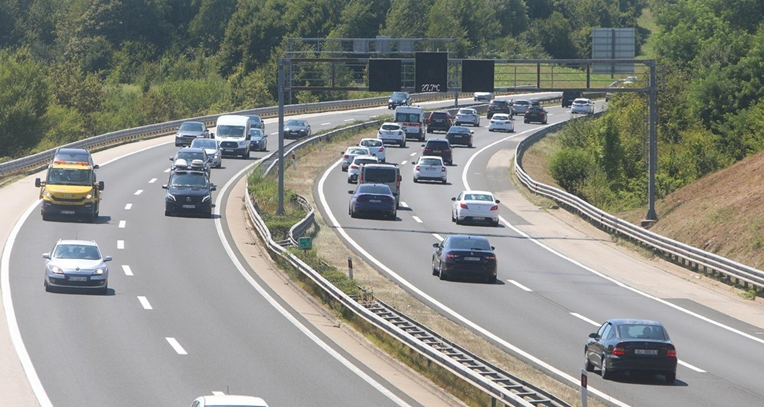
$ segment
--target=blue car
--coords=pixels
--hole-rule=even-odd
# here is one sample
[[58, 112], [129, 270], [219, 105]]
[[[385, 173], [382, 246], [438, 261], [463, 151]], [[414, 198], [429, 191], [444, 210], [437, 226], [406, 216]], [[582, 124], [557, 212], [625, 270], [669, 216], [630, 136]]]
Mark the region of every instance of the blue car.
[[389, 186], [385, 184], [371, 183], [359, 184], [355, 191], [348, 191], [352, 196], [349, 203], [349, 214], [353, 219], [363, 214], [370, 215], [381, 215], [395, 221], [397, 212], [397, 207], [396, 200]]

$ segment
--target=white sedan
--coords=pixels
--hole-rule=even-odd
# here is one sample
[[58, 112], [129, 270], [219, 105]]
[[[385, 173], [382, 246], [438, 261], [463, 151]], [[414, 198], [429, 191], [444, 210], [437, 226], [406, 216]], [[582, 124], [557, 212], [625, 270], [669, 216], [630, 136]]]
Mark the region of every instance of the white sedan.
[[586, 115], [594, 114], [595, 110], [595, 106], [593, 102], [589, 99], [583, 98], [577, 98], [572, 102], [570, 114], [575, 114], [588, 114]]
[[422, 156], [415, 162], [411, 162], [414, 164], [413, 171], [413, 182], [417, 183], [423, 180], [428, 180], [439, 181], [443, 184], [447, 184], [447, 169], [441, 157], [427, 156]]
[[369, 149], [371, 155], [375, 155], [381, 163], [386, 163], [386, 154], [385, 147], [383, 141], [377, 138], [364, 138], [360, 140], [359, 145], [361, 147], [365, 147]]
[[452, 221], [460, 224], [469, 222], [480, 223], [488, 223], [494, 226], [499, 226], [499, 215], [498, 206], [499, 200], [495, 199], [492, 193], [487, 191], [478, 191], [468, 190], [461, 193], [456, 197], [451, 198], [453, 202], [451, 214]]
[[492, 116], [488, 129], [490, 132], [497, 131], [501, 131], [514, 132], [514, 120], [512, 115], [501, 113], [497, 113]]

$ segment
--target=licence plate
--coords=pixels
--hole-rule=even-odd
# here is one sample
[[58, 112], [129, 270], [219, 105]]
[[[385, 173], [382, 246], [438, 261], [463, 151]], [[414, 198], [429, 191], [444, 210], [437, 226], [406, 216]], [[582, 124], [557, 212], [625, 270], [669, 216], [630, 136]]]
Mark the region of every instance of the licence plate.
[[224, 149], [223, 152], [228, 153], [233, 153], [234, 150], [232, 149]]
[[441, 152], [441, 150], [433, 150], [433, 153], [438, 154], [442, 153]]
[[483, 217], [473, 217], [474, 220], [481, 221], [486, 219]]
[[635, 349], [635, 352], [633, 352], [637, 355], [658, 355], [658, 350], [654, 349]]
[[71, 210], [63, 210], [62, 209], [61, 214], [70, 215], [76, 214], [75, 213], [75, 211]]
[[182, 205], [183, 208], [188, 209], [194, 209], [195, 207], [195, 205], [188, 205], [184, 204], [186, 205]]
[[70, 276], [69, 279], [69, 281], [87, 281], [89, 277], [85, 276]]
[[478, 257], [464, 257], [464, 260], [467, 261], [480, 261], [480, 258]]
[[371, 199], [370, 202], [373, 203], [381, 203], [381, 200]]

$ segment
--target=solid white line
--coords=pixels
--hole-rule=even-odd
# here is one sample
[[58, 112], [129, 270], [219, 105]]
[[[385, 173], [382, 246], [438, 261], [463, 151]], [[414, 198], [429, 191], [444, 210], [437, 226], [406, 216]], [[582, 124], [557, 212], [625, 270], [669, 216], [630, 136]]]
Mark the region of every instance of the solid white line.
[[416, 216], [412, 216], [413, 219], [418, 223], [423, 223], [421, 219], [420, 218]]
[[401, 207], [405, 208], [409, 208], [409, 207], [405, 202], [401, 201], [400, 204]]
[[128, 265], [124, 265], [122, 266], [124, 273], [128, 276], [133, 276], [133, 273], [131, 269]]
[[151, 178], [153, 179], [149, 180], [149, 183], [155, 183], [157, 180], [157, 178]]
[[514, 280], [506, 280], [509, 282], [514, 285], [515, 285], [525, 291], [529, 292], [533, 291], [520, 283]]
[[151, 310], [153, 309], [148, 301], [145, 296], [139, 296], [137, 297], [143, 308], [147, 310]]
[[[232, 263], [237, 269], [245, 280], [286, 319], [289, 321], [308, 338], [356, 375], [389, 399], [399, 406], [410, 406], [407, 403], [356, 366], [326, 343], [319, 338], [289, 312], [252, 277], [243, 266], [234, 252], [223, 231], [221, 217], [216, 217], [215, 222], [217, 232], [222, 243]], [[258, 161], [242, 169], [235, 175], [229, 179], [216, 197], [216, 208], [221, 208], [223, 196], [227, 196], [226, 192], [242, 174], [250, 170]], [[333, 169], [342, 162], [340, 159], [328, 168]]]
[[432, 234], [434, 237], [440, 241], [442, 241], [445, 239], [442, 237], [438, 234]]
[[706, 373], [706, 371], [697, 367], [694, 366], [686, 362], [679, 360], [678, 359], [678, 364], [682, 365], [686, 367], [699, 373]]
[[179, 355], [187, 355], [187, 353], [175, 338], [169, 337], [165, 338], [168, 342]]
[[121, 228], [125, 228], [126, 224], [126, 221], [125, 220], [121, 220], [118, 227]]
[[128, 205], [127, 203], [124, 209], [126, 210], [130, 210], [132, 207], [132, 203], [128, 203]]
[[143, 191], [144, 190], [137, 190], [134, 195], [140, 195]]
[[120, 249], [124, 249], [124, 240], [118, 240], [117, 243], [117, 248]]
[[603, 324], [598, 324], [598, 323], [592, 320], [577, 313], [571, 312], [570, 314], [594, 326], [598, 327], [602, 325]]

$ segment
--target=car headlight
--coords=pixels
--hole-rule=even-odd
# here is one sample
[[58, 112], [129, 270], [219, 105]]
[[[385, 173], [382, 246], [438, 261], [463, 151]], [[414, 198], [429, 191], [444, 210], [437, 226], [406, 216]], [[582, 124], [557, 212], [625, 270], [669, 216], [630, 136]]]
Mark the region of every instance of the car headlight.
[[46, 189], [44, 195], [47, 198], [52, 198], [50, 199], [54, 198], [52, 194]]
[[100, 267], [102, 268], [95, 269], [93, 272], [94, 275], [103, 275], [105, 273], [106, 269], [105, 267]]
[[92, 198], [92, 194], [87, 194], [85, 198], [89, 200], [90, 199]]
[[166, 194], [166, 199], [169, 199], [173, 201], [176, 201], [176, 199], [174, 195], [169, 193]]
[[209, 194], [205, 196], [204, 196], [202, 200], [202, 202], [208, 202], [206, 201], [211, 200], [211, 195]]
[[63, 274], [63, 268], [62, 270], [59, 266], [53, 265], [51, 266], [49, 266], [49, 270], [54, 273], [57, 274]]

